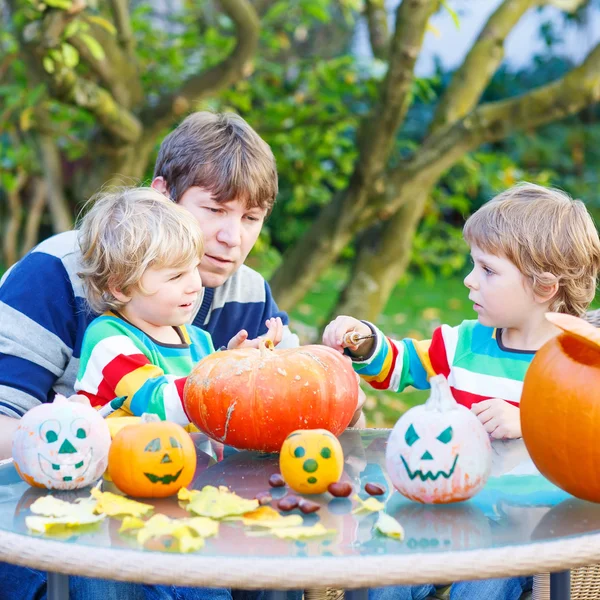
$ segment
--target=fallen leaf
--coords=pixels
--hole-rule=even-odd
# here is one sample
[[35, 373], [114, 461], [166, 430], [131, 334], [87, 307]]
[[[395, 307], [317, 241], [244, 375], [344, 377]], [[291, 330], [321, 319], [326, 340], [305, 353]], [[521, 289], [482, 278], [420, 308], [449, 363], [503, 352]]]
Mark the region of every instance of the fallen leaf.
[[374, 526], [374, 528], [382, 534], [401, 541], [404, 537], [404, 529], [397, 520], [384, 512], [380, 512], [377, 520]]
[[337, 533], [337, 529], [327, 529], [320, 523], [315, 524], [315, 525], [307, 527], [293, 527], [269, 529], [267, 532], [255, 532], [257, 533], [248, 532], [248, 535], [260, 536], [265, 535], [273, 535], [282, 539], [290, 539], [297, 540], [323, 537]]
[[58, 517], [29, 516], [25, 518], [26, 525], [32, 532], [41, 533], [49, 533], [58, 532], [66, 528], [73, 528], [86, 526], [104, 520], [105, 514], [97, 515], [90, 512], [86, 513], [80, 511], [71, 515], [65, 515]]
[[294, 515], [290, 515], [284, 516], [280, 515], [276, 518], [268, 519], [258, 519], [260, 520], [243, 518], [242, 521], [245, 526], [265, 528], [271, 529], [295, 527], [302, 526], [303, 522], [302, 516], [296, 514]]
[[199, 492], [191, 494], [190, 500], [186, 507], [187, 510], [199, 516], [209, 517], [215, 519], [220, 519], [231, 516], [242, 515], [258, 508], [259, 504], [257, 500], [253, 499], [251, 500], [243, 498], [223, 487], [217, 488], [210, 486], [206, 486]]
[[95, 513], [102, 513], [111, 516], [118, 516], [129, 515], [138, 517], [146, 514], [155, 508], [151, 505], [132, 500], [110, 492], [103, 492], [93, 487], [90, 494], [98, 501], [95, 507]]
[[355, 514], [363, 512], [375, 512], [383, 510], [385, 507], [385, 505], [374, 497], [370, 497], [365, 500], [361, 499], [358, 495], [354, 495], [353, 498], [360, 505], [352, 510], [352, 514]]

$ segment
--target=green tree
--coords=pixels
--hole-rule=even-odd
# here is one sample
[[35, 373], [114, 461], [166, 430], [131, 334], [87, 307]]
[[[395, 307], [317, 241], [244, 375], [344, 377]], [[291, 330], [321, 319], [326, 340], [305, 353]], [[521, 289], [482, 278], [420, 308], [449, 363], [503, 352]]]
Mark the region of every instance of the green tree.
[[357, 251], [350, 276], [333, 311], [373, 319], [377, 317], [407, 265], [411, 251], [413, 237], [432, 189], [443, 174], [469, 152], [488, 142], [503, 139], [519, 129], [531, 129], [580, 111], [600, 99], [600, 46], [595, 47], [582, 64], [555, 81], [538, 87], [520, 96], [479, 104], [479, 100], [503, 59], [505, 39], [527, 10], [552, 3], [564, 9], [575, 10], [582, 4], [582, 0], [504, 0], [490, 17], [473, 46], [441, 97], [427, 133], [420, 144], [398, 160], [396, 141], [410, 104], [414, 69], [429, 19], [439, 6], [439, 0], [405, 0], [397, 7], [394, 34], [387, 35], [382, 1], [366, 0], [365, 5], [374, 53], [387, 60], [387, 73], [379, 89], [377, 101], [371, 113], [361, 124], [357, 139], [357, 156], [349, 182], [320, 213], [306, 233], [286, 254], [271, 283], [276, 299], [285, 310], [293, 307], [350, 242], [359, 234]]

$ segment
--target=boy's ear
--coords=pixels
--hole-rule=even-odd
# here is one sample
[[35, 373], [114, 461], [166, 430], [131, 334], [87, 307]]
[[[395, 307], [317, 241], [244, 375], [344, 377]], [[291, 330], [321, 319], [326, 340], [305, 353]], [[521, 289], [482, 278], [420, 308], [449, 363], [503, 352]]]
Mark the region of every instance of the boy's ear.
[[550, 301], [557, 294], [559, 287], [558, 277], [549, 272], [542, 272], [539, 277], [536, 288], [535, 295], [536, 301], [542, 304]]
[[169, 198], [170, 197], [167, 184], [165, 180], [162, 176], [154, 178], [151, 184], [151, 187]]
[[108, 284], [108, 288], [113, 297], [117, 299], [118, 301], [123, 303], [127, 303], [131, 300], [131, 296], [124, 294], [119, 287], [114, 284], [113, 282], [109, 281]]

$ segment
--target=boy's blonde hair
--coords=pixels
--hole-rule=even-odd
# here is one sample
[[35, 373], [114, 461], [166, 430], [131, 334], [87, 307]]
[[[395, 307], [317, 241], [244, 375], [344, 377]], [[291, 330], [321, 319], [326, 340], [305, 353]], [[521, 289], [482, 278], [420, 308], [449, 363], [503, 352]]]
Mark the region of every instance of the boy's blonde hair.
[[191, 114], [162, 141], [156, 162], [154, 176], [164, 178], [171, 198], [177, 202], [190, 187], [197, 186], [208, 190], [216, 202], [243, 200], [249, 208], [257, 207], [271, 211], [278, 192], [278, 182], [275, 158], [269, 146], [244, 119], [233, 113], [214, 113], [201, 111]]
[[563, 191], [525, 182], [504, 191], [485, 204], [468, 219], [463, 230], [464, 238], [469, 245], [478, 247], [491, 254], [504, 256], [512, 262], [531, 283], [534, 293], [542, 294], [555, 280], [542, 276], [545, 272], [554, 275], [558, 283], [558, 290], [549, 307], [550, 311], [566, 313], [581, 316], [594, 298], [600, 261], [600, 241], [595, 225], [583, 202], [573, 199]]
[[191, 214], [152, 188], [124, 188], [99, 193], [86, 204], [91, 207], [79, 222], [78, 240], [82, 254], [82, 268], [79, 274], [84, 281], [89, 305], [97, 314], [110, 310], [118, 310], [124, 305], [110, 293], [110, 285], [127, 295], [135, 289], [147, 294], [140, 284], [143, 273], [150, 267], [175, 269], [189, 265], [194, 260], [200, 260], [204, 254], [203, 237], [199, 224]]

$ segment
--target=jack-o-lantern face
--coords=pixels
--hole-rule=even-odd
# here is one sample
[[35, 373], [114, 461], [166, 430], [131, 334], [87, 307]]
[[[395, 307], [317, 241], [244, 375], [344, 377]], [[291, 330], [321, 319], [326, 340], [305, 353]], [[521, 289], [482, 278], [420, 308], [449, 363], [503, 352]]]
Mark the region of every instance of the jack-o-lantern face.
[[388, 472], [396, 488], [408, 498], [425, 503], [442, 503], [462, 501], [474, 495], [483, 487], [491, 469], [491, 447], [488, 436], [478, 419], [466, 408], [457, 404], [451, 396], [445, 377], [441, 376], [449, 397], [439, 401], [436, 378], [432, 378], [432, 396], [425, 405], [412, 408], [399, 419], [390, 435], [386, 452], [386, 463]]
[[97, 480], [106, 469], [110, 438], [110, 434], [105, 421], [93, 408], [76, 402], [70, 402], [63, 396], [57, 395], [53, 403], [41, 405], [27, 412], [20, 422], [13, 441], [13, 456], [17, 470], [23, 479], [31, 485], [53, 489], [68, 490], [86, 486]]
[[299, 493], [316, 494], [324, 492], [330, 484], [338, 481], [342, 474], [344, 461], [342, 448], [337, 438], [327, 430], [321, 429], [314, 430], [297, 430], [288, 435], [282, 446], [280, 454], [280, 468], [283, 478], [290, 487]]
[[130, 495], [141, 497], [165, 497], [173, 494], [191, 482], [196, 468], [196, 454], [194, 445], [188, 433], [179, 425], [169, 422], [147, 422], [144, 417], [140, 423], [123, 427], [114, 437], [109, 454], [109, 476], [120, 490]]

